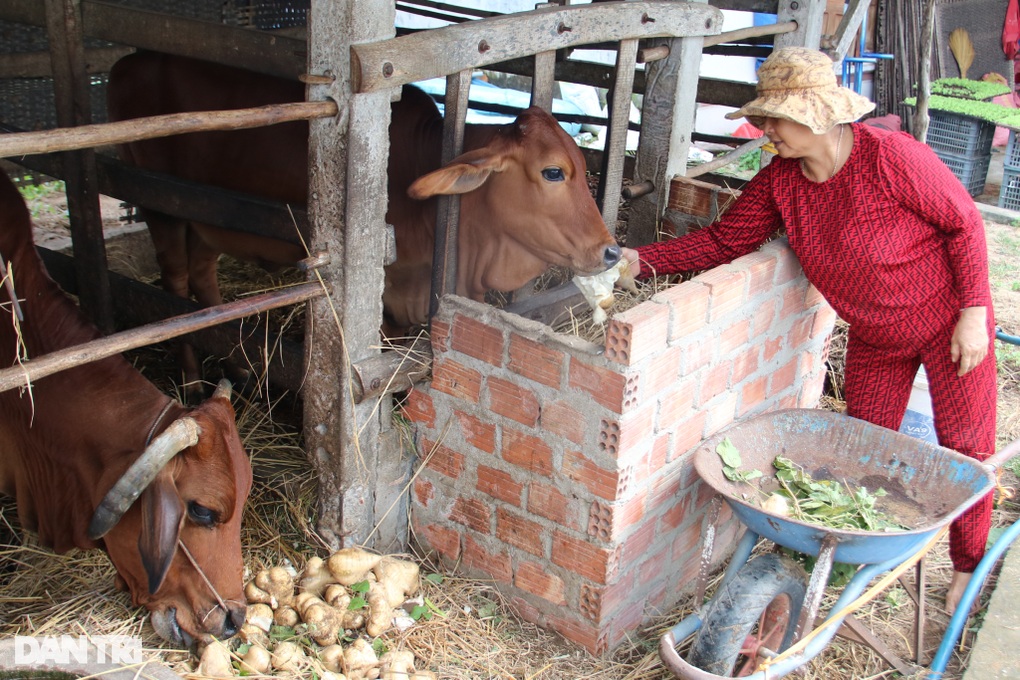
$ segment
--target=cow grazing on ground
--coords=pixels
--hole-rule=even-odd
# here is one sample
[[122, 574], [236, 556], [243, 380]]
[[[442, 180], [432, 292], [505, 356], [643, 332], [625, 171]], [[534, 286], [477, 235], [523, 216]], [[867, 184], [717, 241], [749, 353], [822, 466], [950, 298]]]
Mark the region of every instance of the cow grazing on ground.
[[[32, 381], [31, 389], [0, 392], [0, 492], [14, 496], [22, 526], [37, 532], [40, 542], [62, 552], [72, 548], [104, 548], [116, 567], [118, 583], [130, 591], [134, 603], [149, 608], [153, 627], [160, 636], [176, 644], [188, 644], [202, 636], [230, 637], [245, 620], [240, 532], [241, 515], [252, 483], [252, 470], [236, 428], [228, 384], [222, 384], [214, 396], [196, 408], [187, 409], [161, 392], [119, 354]], [[100, 337], [47, 273], [34, 248], [29, 212], [14, 184], [5, 176], [0, 177], [0, 253], [15, 287], [23, 318], [18, 321], [7, 286], [0, 287], [0, 348], [7, 366]]]
[[[397, 259], [386, 268], [384, 307], [389, 329], [399, 331], [427, 320], [436, 215], [435, 195], [461, 193], [457, 293], [481, 301], [489, 290], [514, 291], [553, 265], [560, 265], [586, 275], [601, 272], [619, 261], [620, 251], [604, 223], [587, 186], [585, 161], [577, 146], [548, 113], [536, 107], [526, 110], [510, 126], [469, 125], [465, 132], [465, 153], [440, 169], [442, 117], [430, 97], [415, 87], [404, 87], [400, 101], [393, 103], [390, 142], [387, 222], [395, 227]], [[230, 132], [198, 133], [121, 145], [120, 156], [129, 164], [199, 182], [295, 204], [306, 202], [308, 165], [306, 123], [289, 123], [270, 127]], [[111, 121], [189, 111], [242, 108], [304, 100], [303, 84], [191, 59], [152, 53], [137, 53], [121, 59], [111, 70], [107, 94]], [[185, 297], [191, 292], [202, 305], [221, 302], [214, 268], [220, 252], [267, 264], [288, 264], [303, 256], [297, 247], [276, 241], [143, 211], [156, 249], [166, 290]], [[184, 356], [186, 379], [196, 379], [198, 366]]]

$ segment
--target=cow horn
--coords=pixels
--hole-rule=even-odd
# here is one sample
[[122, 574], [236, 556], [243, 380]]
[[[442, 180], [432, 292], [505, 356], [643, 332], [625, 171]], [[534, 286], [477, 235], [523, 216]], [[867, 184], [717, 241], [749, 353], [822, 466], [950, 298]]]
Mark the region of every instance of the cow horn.
[[230, 380], [226, 379], [221, 379], [218, 384], [213, 394], [213, 398], [221, 398], [225, 399], [229, 402], [232, 395], [232, 384]]
[[168, 461], [181, 451], [197, 443], [200, 431], [197, 423], [193, 418], [187, 417], [177, 420], [152, 442], [109, 491], [94, 513], [88, 528], [88, 536], [92, 541], [101, 538], [113, 528], [131, 505], [151, 482]]

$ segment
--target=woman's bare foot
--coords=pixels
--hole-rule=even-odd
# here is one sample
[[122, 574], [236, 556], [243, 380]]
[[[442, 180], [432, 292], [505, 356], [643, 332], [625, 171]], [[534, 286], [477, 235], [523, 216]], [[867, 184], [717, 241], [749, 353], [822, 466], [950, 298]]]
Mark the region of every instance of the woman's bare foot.
[[972, 574], [958, 571], [954, 571], [949, 585], [947, 589], [945, 601], [945, 610], [951, 616], [953, 615], [967, 586], [970, 581]]

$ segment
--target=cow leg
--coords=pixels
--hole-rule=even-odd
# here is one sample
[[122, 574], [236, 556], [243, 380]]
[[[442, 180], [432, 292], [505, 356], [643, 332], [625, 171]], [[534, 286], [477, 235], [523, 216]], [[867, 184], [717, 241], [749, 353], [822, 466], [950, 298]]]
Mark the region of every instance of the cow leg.
[[[188, 255], [188, 227], [185, 221], [164, 214], [142, 209], [141, 214], [147, 224], [161, 274], [162, 287], [169, 293], [185, 299], [190, 299]], [[201, 374], [199, 362], [192, 346], [188, 343], [176, 339], [172, 344], [183, 376], [184, 384], [183, 389], [187, 399], [193, 403], [204, 396], [200, 381]]]
[[[188, 234], [188, 262], [191, 291], [199, 303], [204, 307], [211, 307], [224, 304], [217, 277], [217, 265], [221, 250], [210, 245], [201, 238], [199, 230], [191, 229]], [[222, 362], [223, 370], [237, 392], [249, 396], [255, 387], [252, 371], [231, 357], [223, 357]]]

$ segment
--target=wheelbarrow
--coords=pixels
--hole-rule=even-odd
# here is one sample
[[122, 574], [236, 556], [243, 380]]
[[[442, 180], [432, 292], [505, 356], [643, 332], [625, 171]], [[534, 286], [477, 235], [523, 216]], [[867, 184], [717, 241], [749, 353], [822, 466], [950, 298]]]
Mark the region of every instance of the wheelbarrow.
[[[746, 529], [733, 554], [714, 597], [665, 633], [660, 640], [660, 658], [677, 677], [692, 680], [738, 676], [764, 680], [782, 677], [818, 655], [832, 639], [852, 604], [875, 577], [915, 562], [934, 544], [945, 527], [995, 486], [994, 468], [1013, 454], [1005, 449], [984, 464], [955, 451], [844, 415], [817, 409], [791, 409], [759, 415], [736, 424], [706, 441], [695, 453], [695, 466], [700, 477], [722, 498]], [[877, 507], [908, 530], [883, 532], [836, 530], [766, 511], [755, 501], [762, 496], [748, 483], [726, 479], [716, 447], [727, 436], [741, 454], [743, 470], [761, 470], [763, 477], [751, 483], [767, 494], [780, 486], [774, 475], [773, 460], [780, 455], [792, 460], [817, 480], [836, 480], [873, 491], [881, 487], [887, 493]], [[803, 636], [812, 627], [835, 562], [861, 565], [818, 630]], [[809, 577], [797, 562], [774, 551], [749, 559], [760, 536], [779, 545], [817, 558]], [[714, 541], [715, 522], [713, 517], [702, 555], [702, 575], [695, 598], [701, 601]], [[677, 645], [694, 636], [687, 661], [679, 656]], [[804, 636], [794, 653], [782, 653]]]

